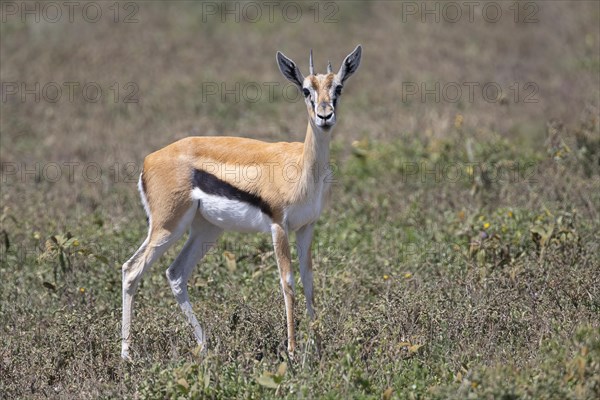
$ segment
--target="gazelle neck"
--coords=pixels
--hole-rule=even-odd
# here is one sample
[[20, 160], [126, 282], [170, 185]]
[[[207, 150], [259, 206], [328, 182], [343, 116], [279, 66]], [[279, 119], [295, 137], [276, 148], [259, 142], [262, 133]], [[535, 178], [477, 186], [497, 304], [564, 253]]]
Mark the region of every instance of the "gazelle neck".
[[301, 172], [297, 193], [297, 197], [304, 197], [310, 195], [322, 181], [324, 176], [329, 173], [329, 149], [331, 137], [331, 129], [327, 130], [322, 129], [309, 122], [307, 128], [302, 157], [300, 162]]
[[308, 124], [305, 138], [303, 156], [303, 165], [313, 167], [318, 166], [319, 168], [317, 172], [322, 173], [326, 171], [329, 163], [329, 157], [331, 134], [331, 127], [328, 131], [316, 126], [311, 120]]

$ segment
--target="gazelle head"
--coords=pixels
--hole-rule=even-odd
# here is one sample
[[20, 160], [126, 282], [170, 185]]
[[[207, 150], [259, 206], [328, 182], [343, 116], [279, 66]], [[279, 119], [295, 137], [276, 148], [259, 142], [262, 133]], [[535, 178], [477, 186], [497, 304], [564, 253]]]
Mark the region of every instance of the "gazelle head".
[[358, 69], [360, 63], [362, 47], [358, 45], [344, 60], [338, 72], [333, 74], [331, 64], [329, 61], [326, 74], [315, 74], [312, 54], [312, 50], [310, 51], [309, 68], [309, 75], [304, 77], [294, 62], [283, 54], [278, 51], [276, 56], [279, 68], [283, 75], [290, 81], [296, 85], [304, 96], [310, 121], [312, 126], [324, 130], [329, 130], [336, 124], [336, 113], [343, 86], [348, 78]]

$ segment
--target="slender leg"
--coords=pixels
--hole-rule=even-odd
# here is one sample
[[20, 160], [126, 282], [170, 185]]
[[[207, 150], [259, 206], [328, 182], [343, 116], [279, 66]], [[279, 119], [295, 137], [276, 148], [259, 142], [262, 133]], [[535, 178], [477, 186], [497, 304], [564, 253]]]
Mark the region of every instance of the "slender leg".
[[[316, 321], [316, 314], [314, 309], [313, 290], [312, 254], [311, 249], [314, 228], [314, 224], [310, 224], [300, 229], [296, 232], [297, 250], [298, 250], [300, 271], [306, 302], [307, 312], [311, 321]], [[311, 329], [314, 334], [314, 342], [316, 346], [316, 350], [319, 357], [321, 356], [321, 340], [318, 325], [311, 324]]]
[[314, 320], [316, 316], [314, 311], [313, 292], [313, 279], [312, 262], [311, 247], [314, 229], [314, 225], [310, 224], [299, 229], [296, 233], [297, 248], [299, 260], [300, 273], [306, 301], [307, 312], [311, 320]]
[[200, 347], [204, 348], [206, 344], [206, 339], [205, 334], [193, 311], [189, 298], [187, 287], [187, 283], [192, 272], [197, 263], [201, 260], [214, 244], [221, 233], [222, 229], [211, 224], [207, 221], [198, 213], [195, 218], [190, 228], [190, 235], [180, 254], [167, 270], [166, 275], [174, 295], [187, 320], [193, 328], [195, 337], [197, 342]]
[[271, 228], [274, 247], [277, 262], [280, 275], [280, 279], [285, 303], [287, 324], [288, 340], [288, 354], [293, 358], [295, 347], [294, 317], [293, 313], [294, 305], [294, 279], [291, 267], [291, 257], [287, 232], [284, 227], [279, 224], [274, 223]]
[[131, 340], [130, 331], [134, 296], [143, 275], [156, 260], [173, 244], [179, 239], [189, 224], [195, 213], [195, 209], [190, 209], [181, 216], [178, 222], [171, 231], [164, 229], [162, 224], [157, 224], [155, 228], [151, 225], [148, 237], [136, 252], [122, 267], [122, 294], [123, 298], [122, 335], [122, 348], [121, 355], [124, 360], [131, 360], [129, 353], [129, 348]]

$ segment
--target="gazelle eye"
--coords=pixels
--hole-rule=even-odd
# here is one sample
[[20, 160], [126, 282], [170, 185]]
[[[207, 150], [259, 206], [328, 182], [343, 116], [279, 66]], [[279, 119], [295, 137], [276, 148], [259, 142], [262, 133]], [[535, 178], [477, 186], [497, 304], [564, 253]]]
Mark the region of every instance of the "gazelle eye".
[[308, 89], [304, 88], [303, 89], [303, 93], [305, 97], [311, 96], [310, 95], [310, 91]]
[[341, 95], [343, 86], [337, 86], [335, 89], [335, 95], [337, 96]]

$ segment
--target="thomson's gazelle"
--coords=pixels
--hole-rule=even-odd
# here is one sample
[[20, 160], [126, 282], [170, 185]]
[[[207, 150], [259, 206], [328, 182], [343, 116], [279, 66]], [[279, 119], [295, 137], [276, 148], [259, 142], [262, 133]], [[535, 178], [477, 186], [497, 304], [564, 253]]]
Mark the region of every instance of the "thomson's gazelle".
[[314, 320], [313, 297], [313, 278], [311, 260], [311, 245], [314, 224], [322, 211], [324, 199], [329, 189], [329, 146], [342, 87], [359, 66], [362, 46], [358, 46], [344, 60], [338, 72], [334, 74], [329, 63], [326, 74], [315, 74], [311, 50], [309, 75], [304, 77], [294, 62], [278, 51], [276, 57], [281, 73], [300, 89], [305, 98], [309, 119], [304, 143], [268, 143], [239, 137], [191, 137], [180, 140], [146, 157], [139, 184], [142, 201], [149, 220], [148, 236], [141, 246], [122, 267], [123, 291], [122, 357], [129, 360], [130, 330], [134, 295], [143, 274], [155, 261], [189, 229], [189, 237], [181, 252], [165, 273], [177, 301], [194, 331], [195, 338], [200, 346], [206, 346], [205, 334], [193, 311], [187, 292], [187, 282], [194, 267], [202, 258], [224, 230], [271, 233], [272, 237], [285, 304], [288, 339], [288, 352], [293, 355], [295, 344], [293, 311], [294, 303], [294, 283], [288, 237], [289, 232], [296, 232], [300, 271], [309, 317]]

